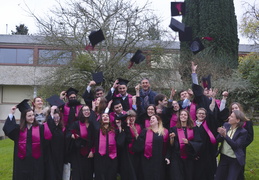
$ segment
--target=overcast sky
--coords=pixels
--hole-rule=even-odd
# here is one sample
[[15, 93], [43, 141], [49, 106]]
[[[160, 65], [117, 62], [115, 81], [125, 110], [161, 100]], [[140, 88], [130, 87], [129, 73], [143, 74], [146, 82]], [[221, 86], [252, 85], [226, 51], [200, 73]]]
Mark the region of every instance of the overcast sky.
[[[35, 27], [35, 23], [33, 18], [28, 16], [24, 9], [26, 9], [25, 2], [29, 7], [32, 10], [38, 15], [44, 14], [55, 4], [55, 0], [10, 0], [5, 2], [1, 4], [0, 13], [0, 34], [11, 34], [11, 30], [15, 31], [16, 25], [25, 24], [29, 29], [29, 34], [37, 33], [37, 28]], [[170, 2], [176, 0], [148, 0], [152, 3], [151, 6], [159, 16], [163, 17], [165, 26], [168, 26], [170, 22]], [[255, 1], [257, 4], [259, 0], [234, 0], [236, 14], [238, 23], [240, 23], [241, 18], [245, 10], [242, 2], [248, 2], [252, 5]], [[246, 39], [239, 35], [240, 43], [245, 44], [254, 43]], [[138, 0], [137, 3], [146, 2], [146, 0]], [[181, 2], [181, 0], [177, 0], [175, 1]], [[64, 0], [58, 0], [61, 1], [66, 1]]]

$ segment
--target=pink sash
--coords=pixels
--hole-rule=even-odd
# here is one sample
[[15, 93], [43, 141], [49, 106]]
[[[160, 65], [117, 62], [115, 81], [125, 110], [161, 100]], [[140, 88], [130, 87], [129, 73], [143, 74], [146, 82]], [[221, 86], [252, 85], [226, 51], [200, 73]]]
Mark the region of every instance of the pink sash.
[[202, 124], [210, 139], [211, 143], [215, 145], [216, 143], [216, 139], [211, 131], [208, 126], [206, 120], [204, 120]]
[[194, 123], [195, 126], [196, 124], [195, 122], [196, 118], [196, 104], [192, 102], [190, 106], [189, 112], [192, 119]]
[[183, 129], [181, 128], [177, 128], [178, 139], [180, 146], [180, 154], [182, 159], [186, 159], [187, 157], [187, 153], [185, 147], [185, 145], [182, 139], [185, 138], [189, 140], [188, 141], [192, 140], [194, 138], [194, 134], [193, 129], [186, 128], [187, 132], [187, 138], [186, 137]]
[[218, 108], [220, 108], [221, 101], [219, 99], [215, 99], [215, 103], [217, 104]]
[[[40, 138], [40, 131], [39, 126], [32, 126], [32, 157], [36, 159], [38, 159], [41, 155]], [[26, 152], [27, 134], [27, 128], [23, 131], [20, 130], [18, 144], [18, 156], [20, 159], [24, 159], [26, 156]]]
[[177, 118], [178, 118], [177, 114], [173, 113], [175, 114], [172, 114], [172, 116], [170, 120], [170, 128], [175, 126], [177, 123]]
[[[108, 149], [109, 156], [112, 160], [113, 159], [117, 157], [117, 153], [115, 137], [115, 132], [111, 131], [109, 131], [108, 134], [108, 142], [109, 140], [108, 145], [109, 146]], [[99, 139], [99, 152], [101, 156], [105, 155], [106, 153], [106, 135], [102, 133], [101, 129], [99, 135], [100, 136]]]
[[244, 122], [242, 127], [245, 128], [246, 126], [246, 121]]
[[[87, 137], [88, 133], [87, 128], [84, 122], [83, 124], [81, 121], [79, 121], [80, 133], [80, 137], [83, 139], [87, 139]], [[80, 150], [81, 155], [86, 156], [88, 152], [88, 149], [86, 145], [84, 148], [83, 146]]]
[[[148, 129], [146, 133], [145, 147], [144, 151], [144, 155], [147, 159], [151, 159], [149, 158], [152, 157], [152, 152], [153, 136], [153, 131], [150, 129]], [[164, 128], [164, 134], [166, 135], [163, 135], [163, 139], [164, 145], [165, 145], [168, 140], [168, 130]], [[162, 148], [165, 149], [164, 147]]]
[[148, 119], [146, 120], [145, 121], [145, 128], [151, 127], [150, 126], [150, 120]]
[[[67, 126], [69, 113], [70, 111], [70, 106], [69, 108], [68, 104], [67, 102], [64, 106], [63, 113], [63, 118], [64, 126]], [[80, 109], [82, 106], [83, 105], [77, 105], [76, 108], [76, 112], [75, 116], [77, 117], [79, 113]]]
[[47, 123], [45, 123], [47, 122], [43, 123], [44, 129], [44, 138], [47, 140], [51, 140], [52, 138], [52, 134]]
[[[131, 127], [130, 130], [132, 139], [130, 143], [128, 145], [129, 151], [131, 154], [135, 154], [134, 153], [132, 150], [133, 143], [135, 139], [135, 135], [133, 130], [132, 129]], [[140, 134], [141, 130], [141, 128], [139, 124], [136, 124], [134, 125], [136, 129], [138, 134]]]

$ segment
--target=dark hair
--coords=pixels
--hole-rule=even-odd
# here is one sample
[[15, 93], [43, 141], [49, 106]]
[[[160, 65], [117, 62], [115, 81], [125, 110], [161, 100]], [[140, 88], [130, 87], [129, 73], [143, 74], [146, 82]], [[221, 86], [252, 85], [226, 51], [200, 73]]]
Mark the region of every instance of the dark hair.
[[78, 116], [78, 118], [77, 119], [81, 122], [83, 123], [89, 120], [89, 118], [85, 117], [83, 114], [83, 109], [84, 107], [88, 107], [90, 111], [91, 114], [91, 110], [89, 106], [87, 105], [82, 105], [82, 106], [79, 111]]
[[155, 105], [158, 105], [158, 101], [163, 101], [166, 97], [166, 95], [162, 94], [158, 94], [157, 96], [156, 94], [154, 101], [155, 101]]
[[[146, 108], [146, 114], [147, 114], [147, 110], [149, 107], [153, 107], [154, 109], [155, 114], [157, 114], [156, 111], [156, 106], [153, 104], [149, 104]], [[147, 115], [147, 116], [148, 116], [149, 115]]]
[[181, 122], [180, 119], [180, 115], [183, 111], [187, 113], [188, 118], [187, 119], [187, 127], [191, 129], [194, 127], [194, 124], [192, 119], [191, 118], [189, 111], [185, 109], [181, 109], [183, 110], [180, 110], [179, 115], [177, 119], [176, 127], [178, 128], [182, 128]]
[[59, 114], [60, 120], [60, 121], [58, 125], [58, 128], [59, 126], [62, 130], [64, 127], [63, 114], [62, 114], [58, 108], [54, 110], [54, 114]]
[[95, 93], [101, 91], [103, 91], [104, 93], [104, 91], [103, 87], [99, 86], [95, 88]]
[[107, 106], [107, 101], [105, 97], [97, 97], [100, 98], [99, 106], [96, 107], [95, 110], [96, 113], [101, 114], [104, 112]]
[[[20, 123], [20, 130], [24, 131], [25, 130], [27, 125], [26, 116], [28, 112], [32, 111], [33, 113], [33, 110], [31, 109], [27, 109], [21, 112]], [[38, 124], [38, 123], [35, 118], [34, 116], [34, 123], [33, 121], [32, 126], [37, 126]]]
[[183, 90], [183, 89], [179, 91], [179, 96], [181, 96], [181, 93], [185, 91], [186, 91], [188, 90]]

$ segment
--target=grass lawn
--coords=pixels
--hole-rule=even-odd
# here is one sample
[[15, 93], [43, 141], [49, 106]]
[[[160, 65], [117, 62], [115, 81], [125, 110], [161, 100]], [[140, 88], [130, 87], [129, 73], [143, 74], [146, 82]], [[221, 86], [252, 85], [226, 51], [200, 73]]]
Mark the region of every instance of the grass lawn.
[[[248, 146], [247, 151], [246, 161], [245, 174], [246, 180], [258, 180], [259, 178], [259, 130], [259, 126], [254, 126], [254, 141]], [[13, 158], [13, 145], [14, 147], [13, 141], [9, 139], [4, 139], [6, 140], [0, 140], [0, 174], [1, 180], [11, 180], [12, 178]]]

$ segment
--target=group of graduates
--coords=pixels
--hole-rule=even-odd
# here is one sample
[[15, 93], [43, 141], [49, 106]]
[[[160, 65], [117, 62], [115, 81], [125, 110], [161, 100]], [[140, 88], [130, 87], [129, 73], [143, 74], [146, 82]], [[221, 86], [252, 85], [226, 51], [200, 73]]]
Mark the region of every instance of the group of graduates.
[[[97, 84], [94, 80], [90, 82], [82, 96], [85, 104], [78, 100], [78, 91], [73, 88], [61, 92], [59, 96], [47, 99], [50, 105], [46, 111], [43, 107], [45, 101], [40, 97], [34, 98], [31, 105], [25, 100], [12, 108], [3, 128], [6, 135], [14, 141], [13, 180], [20, 180], [114, 180], [118, 179], [125, 180], [226, 180], [244, 179], [244, 171], [246, 147], [253, 141], [253, 130], [252, 123], [244, 114], [241, 105], [235, 101], [227, 108], [225, 103], [229, 92], [223, 91], [221, 100], [215, 99], [218, 90], [199, 84], [196, 72], [198, 66], [192, 63], [192, 89], [179, 91], [180, 100], [174, 99], [177, 91], [172, 88], [169, 99], [163, 94], [159, 94], [151, 90], [149, 79], [145, 78], [135, 87], [137, 93], [133, 96], [127, 92], [128, 81], [120, 78], [115, 81], [109, 92], [105, 93], [102, 87], [92, 88]], [[21, 112], [20, 123], [16, 124], [14, 114], [17, 107]], [[220, 159], [217, 163], [217, 154], [220, 154]]]

